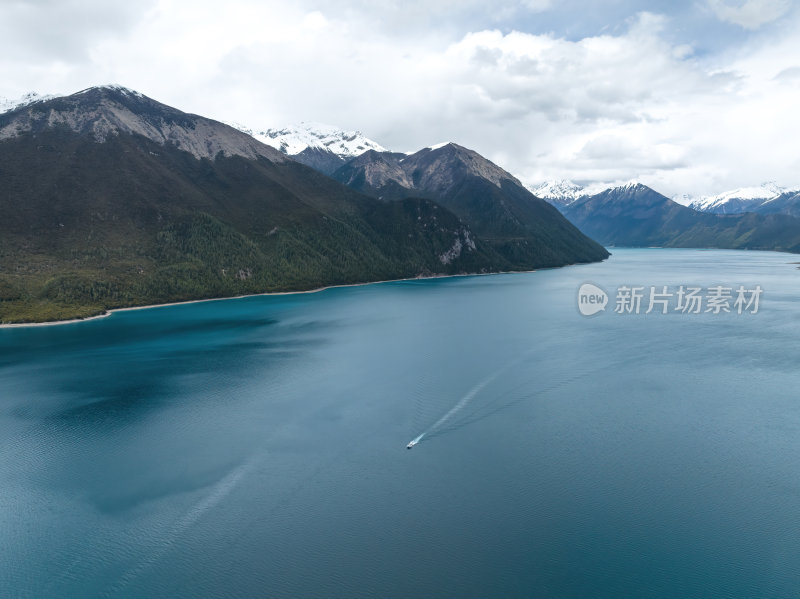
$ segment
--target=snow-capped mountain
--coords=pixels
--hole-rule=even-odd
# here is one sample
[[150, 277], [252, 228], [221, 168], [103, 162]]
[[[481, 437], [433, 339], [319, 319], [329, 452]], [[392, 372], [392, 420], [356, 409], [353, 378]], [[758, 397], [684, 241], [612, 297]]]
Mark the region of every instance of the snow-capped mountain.
[[527, 188], [536, 196], [556, 204], [567, 205], [586, 195], [583, 186], [578, 185], [571, 181], [563, 179], [561, 180], [547, 181], [537, 185], [531, 185]]
[[[772, 182], [767, 182], [758, 187], [744, 187], [719, 194], [699, 197], [687, 194], [677, 194], [670, 198], [673, 202], [700, 212], [706, 212], [714, 214], [738, 214], [749, 212], [764, 214], [786, 214], [800, 217], [800, 187], [784, 187]], [[624, 183], [593, 183], [583, 186], [568, 180], [552, 180], [536, 185], [527, 185], [528, 189], [536, 196], [544, 199], [563, 211], [579, 201], [608, 192], [614, 197], [627, 198], [629, 191], [642, 184], [635, 180]]]
[[528, 185], [528, 189], [535, 195], [557, 206], [567, 206], [580, 199], [599, 194], [607, 190], [616, 189], [622, 190], [641, 184], [634, 180], [623, 183], [606, 183], [598, 182], [583, 186], [564, 179], [547, 181], [538, 185]]
[[779, 250], [800, 251], [800, 220], [786, 214], [747, 214], [725, 215], [702, 212], [679, 204], [643, 184], [628, 184], [583, 198], [569, 205], [559, 207], [562, 213], [585, 234], [607, 246], [650, 247], [677, 247]]
[[382, 152], [387, 150], [379, 144], [367, 138], [358, 131], [345, 131], [336, 127], [319, 123], [305, 122], [300, 124], [279, 129], [269, 129], [255, 133], [255, 137], [289, 155], [296, 155], [308, 148], [327, 149], [343, 158], [352, 158], [370, 149]]
[[799, 190], [782, 187], [773, 182], [766, 182], [757, 187], [743, 187], [710, 196], [703, 196], [690, 202], [689, 207], [699, 211], [721, 214], [733, 214], [751, 211], [756, 211], [759, 206], [771, 201], [788, 192]]
[[367, 138], [360, 131], [346, 131], [333, 126], [311, 122], [303, 122], [298, 125], [260, 130], [256, 130], [234, 122], [228, 124], [252, 136], [256, 139], [275, 148], [299, 161], [327, 174], [331, 173], [347, 161], [369, 150], [383, 152], [388, 151], [376, 142]]
[[51, 99], [57, 97], [52, 95], [41, 95], [36, 92], [28, 92], [21, 97], [13, 100], [0, 96], [0, 114], [35, 103]]

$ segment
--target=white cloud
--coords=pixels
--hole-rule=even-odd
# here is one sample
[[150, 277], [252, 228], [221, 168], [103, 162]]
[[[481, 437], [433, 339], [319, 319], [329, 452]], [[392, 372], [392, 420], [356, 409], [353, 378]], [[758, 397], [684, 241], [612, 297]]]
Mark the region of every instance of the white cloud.
[[788, 12], [791, 7], [791, 0], [733, 0], [708, 0], [709, 6], [720, 20], [741, 26], [746, 29], [757, 29], [778, 19]]
[[[74, 51], [72, 60], [28, 29], [12, 41], [0, 35], [0, 56], [33, 55], [0, 62], [0, 95], [14, 97], [32, 89], [42, 92], [70, 92], [100, 83], [117, 82], [185, 110], [265, 128], [308, 119], [360, 130], [385, 146], [399, 150], [414, 150], [447, 139], [476, 149], [526, 181], [559, 178], [606, 180], [641, 179], [667, 193], [708, 193], [770, 179], [797, 185], [800, 159], [793, 146], [800, 133], [795, 113], [800, 45], [794, 21], [727, 54], [699, 57], [688, 44], [668, 41], [674, 23], [664, 16], [646, 13], [633, 16], [621, 31], [571, 40], [555, 34], [534, 34], [496, 27], [487, 3], [454, 0], [369, 3], [364, 0], [347, 0], [334, 6], [317, 0], [293, 3], [235, 0], [221, 5], [214, 0], [158, 0], [147, 11], [130, 14], [99, 8], [102, 16], [63, 43]], [[507, 0], [500, 7], [519, 15], [547, 9], [550, 2]], [[466, 33], [451, 25], [483, 24]], [[0, 17], [15, 16], [3, 6]]]
[[372, 0], [341, 0], [334, 5], [326, 0], [305, 0], [301, 3], [308, 9], [335, 14], [340, 21], [360, 23], [362, 32], [377, 32], [392, 39], [412, 37], [423, 38], [432, 35], [442, 37], [459, 31], [472, 30], [490, 25], [494, 26], [512, 19], [549, 10], [553, 5], [553, 0], [495, 0], [491, 2], [484, 0], [387, 0], [379, 2]]
[[523, 7], [533, 12], [540, 12], [545, 11], [551, 8], [553, 4], [552, 0], [523, 0], [522, 3]]
[[772, 80], [788, 85], [797, 87], [800, 86], [800, 66], [791, 66], [780, 71]]
[[87, 59], [87, 50], [90, 45], [103, 39], [119, 36], [130, 30], [156, 1], [147, 0], [137, 3], [128, 2], [118, 3], [105, 0], [16, 0], [0, 4], [0, 35], [5, 60], [18, 60], [26, 62], [40, 62], [44, 60], [79, 61]]

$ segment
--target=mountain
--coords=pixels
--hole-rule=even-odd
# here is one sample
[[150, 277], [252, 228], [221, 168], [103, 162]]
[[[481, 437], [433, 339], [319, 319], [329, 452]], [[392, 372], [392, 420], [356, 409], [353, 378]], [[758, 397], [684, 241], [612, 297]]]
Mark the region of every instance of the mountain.
[[212, 120], [184, 113], [121, 86], [112, 85], [90, 88], [69, 96], [28, 104], [4, 114], [0, 120], [0, 141], [17, 139], [64, 129], [102, 143], [122, 134], [141, 136], [161, 146], [169, 146], [188, 152], [196, 158], [214, 159], [220, 153], [227, 157], [240, 156], [252, 159], [262, 157], [276, 163], [284, 162], [288, 159], [281, 153], [254, 140], [251, 136]]
[[345, 131], [335, 127], [318, 123], [303, 123], [279, 129], [270, 129], [255, 131], [242, 125], [231, 123], [231, 125], [290, 156], [295, 160], [328, 175], [352, 158], [370, 150], [382, 152], [387, 151], [381, 146], [357, 131]]
[[754, 211], [760, 214], [786, 214], [800, 218], [800, 190], [796, 189], [789, 189], [784, 191], [777, 196], [766, 200], [755, 208]]
[[272, 291], [312, 289], [321, 286], [437, 274], [496, 271], [507, 264], [450, 211], [426, 199], [410, 199], [394, 204], [384, 204], [354, 191], [241, 132], [216, 121], [182, 112], [120, 86], [105, 86], [25, 106], [0, 114], [0, 321], [36, 321], [88, 316], [111, 308]]
[[332, 174], [333, 178], [359, 191], [384, 201], [392, 201], [412, 197], [431, 199], [454, 213], [482, 239], [486, 240], [504, 260], [504, 269], [515, 270], [528, 268], [532, 264], [551, 266], [567, 263], [601, 260], [608, 256], [606, 250], [583, 235], [546, 202], [534, 196], [512, 175], [475, 152], [452, 142], [424, 149], [410, 155], [373, 151], [366, 152], [347, 163]]
[[[508, 260], [449, 209], [425, 198], [409, 198], [393, 203], [381, 202], [353, 190], [240, 131], [202, 116], [184, 113], [122, 86], [104, 86], [19, 107], [0, 115], [0, 317], [0, 322], [44, 321], [89, 316], [113, 308], [266, 292], [310, 289], [322, 286], [441, 274], [492, 272], [509, 268]], [[558, 265], [597, 258], [578, 247], [561, 255]], [[526, 270], [555, 263], [549, 255], [516, 263]]]
[[570, 181], [562, 179], [562, 180], [547, 181], [537, 185], [528, 186], [529, 191], [535, 196], [545, 200], [556, 206], [562, 206], [570, 204], [578, 199], [587, 195], [585, 188]]
[[[529, 185], [527, 188], [536, 196], [546, 201], [559, 208], [570, 204], [580, 199], [594, 195], [615, 187], [621, 186], [602, 182], [596, 182], [586, 185], [579, 185], [567, 179], [546, 181], [537, 185]], [[632, 181], [621, 185], [623, 186], [638, 183], [637, 181]]]
[[761, 214], [787, 214], [800, 217], [800, 188], [794, 187], [789, 188], [780, 186], [773, 182], [767, 182], [758, 187], [750, 187], [740, 188], [712, 196], [704, 196], [691, 202], [689, 206], [700, 211], [718, 214], [738, 214], [746, 212], [753, 212]]
[[711, 196], [704, 196], [691, 202], [689, 206], [696, 210], [718, 214], [735, 214], [756, 211], [758, 206], [785, 193], [788, 189], [779, 186], [774, 182], [766, 182], [760, 186], [739, 188]]
[[641, 184], [631, 184], [611, 189], [579, 200], [562, 208], [563, 214], [586, 234], [606, 245], [638, 247], [660, 246], [667, 247], [709, 247], [735, 249], [758, 249], [800, 252], [800, 219], [781, 214], [763, 215], [750, 213], [733, 215], [724, 215], [701, 212], [679, 204]]

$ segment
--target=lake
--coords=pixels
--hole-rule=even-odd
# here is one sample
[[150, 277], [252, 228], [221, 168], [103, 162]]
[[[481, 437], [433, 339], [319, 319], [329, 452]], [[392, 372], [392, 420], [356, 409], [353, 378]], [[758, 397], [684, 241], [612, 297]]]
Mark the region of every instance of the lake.
[[[607, 262], [529, 273], [394, 282], [295, 295], [263, 296], [118, 312], [104, 319], [53, 327], [0, 328], [0, 596], [18, 598], [183, 597], [575, 597], [800, 597], [800, 274], [797, 255], [765, 252], [614, 248]], [[622, 286], [729, 288], [764, 289], [757, 310], [688, 313], [673, 309], [617, 313], [614, 306]], [[609, 294], [607, 309], [589, 318], [578, 311], [578, 288], [588, 281]], [[405, 445], [426, 432], [412, 451]]]

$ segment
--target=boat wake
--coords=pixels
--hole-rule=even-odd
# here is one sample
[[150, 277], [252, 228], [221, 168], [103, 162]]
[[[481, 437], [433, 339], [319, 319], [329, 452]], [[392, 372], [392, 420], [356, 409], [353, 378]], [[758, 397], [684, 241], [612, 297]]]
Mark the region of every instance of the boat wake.
[[479, 394], [483, 389], [493, 381], [513, 364], [509, 364], [500, 369], [477, 384], [458, 400], [456, 404], [425, 431], [410, 441], [407, 445], [407, 449], [411, 449], [415, 446], [426, 436], [433, 434], [442, 427], [469, 404], [473, 398]]
[[145, 571], [156, 563], [170, 550], [175, 548], [179, 538], [197, 522], [203, 515], [217, 506], [221, 501], [227, 497], [254, 466], [254, 459], [245, 463], [236, 468], [212, 487], [209, 492], [189, 508], [157, 542], [151, 553], [147, 555], [134, 566], [126, 572], [111, 586], [103, 593], [102, 597], [115, 597], [122, 593], [126, 588], [130, 584]]
[[[623, 370], [644, 359], [651, 347], [651, 341], [646, 341], [637, 348], [631, 348], [630, 355], [621, 360], [610, 362], [600, 362], [570, 375], [563, 376], [546, 385], [541, 385], [540, 376], [525, 380], [513, 388], [484, 402], [472, 402], [474, 398], [503, 373], [524, 361], [534, 350], [527, 351], [517, 359], [504, 366], [477, 384], [458, 400], [455, 405], [426, 430], [407, 444], [407, 449], [411, 449], [421, 442], [423, 438], [448, 433], [482, 420], [492, 415], [510, 408], [526, 400], [559, 390], [586, 378], [611, 369]], [[660, 349], [666, 352], [680, 350], [680, 343]], [[469, 406], [472, 408], [455, 419], [453, 418]], [[556, 355], [556, 351], [551, 351], [549, 355]]]

